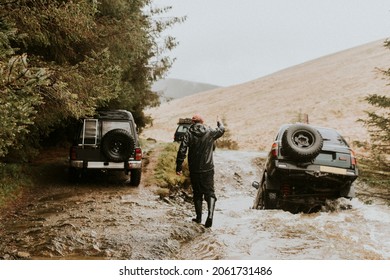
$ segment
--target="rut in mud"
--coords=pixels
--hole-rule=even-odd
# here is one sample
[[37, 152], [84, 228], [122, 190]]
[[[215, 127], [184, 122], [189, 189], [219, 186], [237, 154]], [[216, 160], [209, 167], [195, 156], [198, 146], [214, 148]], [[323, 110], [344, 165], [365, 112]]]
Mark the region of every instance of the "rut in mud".
[[[130, 187], [125, 176], [122, 172], [109, 174], [101, 173], [91, 173], [78, 184], [69, 184], [67, 178], [66, 161], [54, 160], [52, 164], [47, 165], [36, 183], [38, 187], [34, 190], [31, 198], [25, 205], [14, 210], [2, 219], [0, 225], [0, 259], [169, 259], [178, 252], [182, 243], [204, 232], [204, 229], [189, 221], [192, 214], [189, 204], [179, 197], [161, 199], [155, 192], [155, 187], [141, 185], [137, 187]], [[148, 176], [152, 169], [155, 155], [151, 153], [152, 159], [145, 158], [145, 162], [152, 162], [145, 166], [143, 176]]]
[[[153, 186], [128, 187], [124, 177], [119, 174], [93, 174], [83, 182], [73, 186], [67, 183], [65, 165], [57, 161], [51, 165], [50, 178], [44, 177], [40, 182], [40, 188], [35, 190], [34, 199], [2, 219], [0, 226], [0, 259], [220, 259], [390, 259], [390, 242], [388, 234], [390, 227], [390, 209], [386, 206], [378, 204], [366, 205], [355, 199], [351, 201], [340, 200], [329, 204], [327, 208], [320, 212], [309, 214], [293, 214], [279, 210], [257, 210], [251, 209], [256, 190], [251, 187], [251, 181], [259, 180], [261, 169], [261, 159], [266, 155], [255, 152], [216, 150], [215, 155], [215, 186], [218, 199], [212, 228], [208, 229], [190, 221], [194, 213], [192, 205], [189, 200], [179, 196], [161, 199], [156, 193]], [[144, 176], [148, 176], [154, 167], [151, 159]], [[157, 157], [156, 153], [151, 153], [150, 158]], [[208, 211], [204, 202], [204, 214]]]

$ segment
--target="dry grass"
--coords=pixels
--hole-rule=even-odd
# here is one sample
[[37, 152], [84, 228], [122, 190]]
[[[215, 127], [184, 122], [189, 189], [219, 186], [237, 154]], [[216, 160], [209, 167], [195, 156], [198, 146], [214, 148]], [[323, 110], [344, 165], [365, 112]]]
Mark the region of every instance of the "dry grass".
[[188, 117], [196, 113], [202, 114], [209, 125], [215, 127], [217, 116], [225, 118], [229, 125], [230, 139], [235, 142], [241, 150], [261, 150], [268, 149], [280, 125], [284, 123], [296, 122], [301, 114], [308, 114], [310, 124], [333, 127], [340, 131], [351, 143], [369, 141], [368, 134], [362, 123], [357, 122], [358, 118], [366, 118], [365, 110], [371, 109], [363, 99], [369, 94], [374, 93], [388, 95], [388, 83], [379, 72], [377, 68], [387, 69], [390, 65], [390, 51], [382, 46], [384, 40], [375, 42], [304, 63], [247, 83], [200, 93], [174, 100], [159, 107], [147, 110], [146, 113], [154, 118], [153, 126], [145, 129], [144, 137], [150, 137], [162, 142], [171, 142], [177, 121], [180, 117]]

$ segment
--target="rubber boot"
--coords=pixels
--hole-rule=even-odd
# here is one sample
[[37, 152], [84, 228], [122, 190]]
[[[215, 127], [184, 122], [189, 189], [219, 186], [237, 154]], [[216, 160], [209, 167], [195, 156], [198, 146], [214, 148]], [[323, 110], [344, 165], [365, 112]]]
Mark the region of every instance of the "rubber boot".
[[198, 200], [194, 201], [195, 210], [196, 214], [196, 218], [194, 218], [191, 220], [197, 223], [201, 223], [202, 215], [202, 205], [203, 201], [201, 200]]
[[208, 210], [208, 216], [206, 220], [205, 227], [208, 228], [212, 226], [213, 216], [215, 207], [216, 199], [217, 198], [211, 197], [207, 200]]

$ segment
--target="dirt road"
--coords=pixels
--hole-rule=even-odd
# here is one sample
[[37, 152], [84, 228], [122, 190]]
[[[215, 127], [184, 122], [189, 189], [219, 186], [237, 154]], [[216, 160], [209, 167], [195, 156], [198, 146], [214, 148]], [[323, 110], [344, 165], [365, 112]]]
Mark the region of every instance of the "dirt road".
[[[250, 183], [260, 177], [259, 159], [265, 155], [255, 152], [216, 150], [215, 155], [216, 174], [215, 179], [218, 198], [213, 226], [210, 230], [191, 222], [193, 211], [191, 203], [179, 197], [161, 199], [156, 193], [153, 186], [128, 187], [122, 175], [93, 174], [84, 181], [76, 185], [70, 185], [66, 179], [66, 166], [63, 161], [54, 161], [42, 174], [33, 195], [26, 204], [2, 218], [0, 225], [0, 259], [195, 259], [390, 259], [390, 241], [388, 233], [390, 229], [390, 208], [377, 204], [365, 205], [357, 199], [352, 201], [337, 201], [319, 213], [294, 215], [288, 212], [277, 210], [268, 211], [251, 209], [255, 192]], [[154, 168], [150, 165], [145, 168], [145, 177]]]
[[[58, 160], [54, 159], [51, 165], [46, 163], [36, 183], [37, 187], [33, 192], [25, 204], [2, 218], [0, 225], [0, 259], [144, 259], [171, 259], [180, 248], [180, 244], [204, 232], [203, 228], [189, 222], [189, 218], [192, 214], [188, 204], [179, 198], [173, 199], [161, 199], [154, 191], [155, 187], [132, 187], [127, 184], [125, 175], [120, 172], [112, 174], [93, 173], [77, 184], [70, 184], [67, 179], [66, 160]], [[143, 176], [148, 175], [150, 166], [145, 166]]]

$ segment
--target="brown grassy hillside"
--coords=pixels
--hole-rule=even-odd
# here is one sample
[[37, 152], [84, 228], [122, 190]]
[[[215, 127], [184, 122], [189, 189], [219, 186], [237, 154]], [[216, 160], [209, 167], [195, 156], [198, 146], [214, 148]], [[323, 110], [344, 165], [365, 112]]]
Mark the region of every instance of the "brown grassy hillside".
[[364, 111], [369, 109], [368, 104], [362, 99], [370, 93], [389, 94], [390, 86], [385, 86], [388, 82], [376, 68], [386, 69], [390, 67], [390, 50], [383, 47], [384, 40], [381, 40], [313, 60], [246, 83], [200, 93], [174, 100], [159, 107], [150, 109], [145, 112], [154, 118], [153, 126], [145, 129], [143, 136], [153, 138], [160, 141], [172, 142], [177, 120], [182, 117], [188, 117], [196, 113], [203, 114], [208, 125], [215, 126], [216, 116], [225, 119], [233, 140], [238, 142], [240, 149], [253, 150], [259, 150], [268, 149], [280, 125], [286, 123], [297, 121], [300, 114], [307, 113], [311, 124], [336, 128], [351, 142], [357, 140], [361, 141], [368, 140], [367, 130], [357, 120], [366, 116]]

